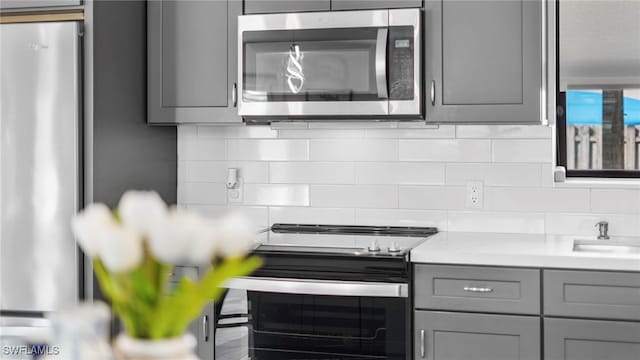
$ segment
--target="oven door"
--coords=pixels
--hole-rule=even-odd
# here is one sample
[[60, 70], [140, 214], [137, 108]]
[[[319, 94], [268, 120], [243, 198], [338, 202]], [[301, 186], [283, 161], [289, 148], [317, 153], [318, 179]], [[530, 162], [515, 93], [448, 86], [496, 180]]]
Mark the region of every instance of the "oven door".
[[239, 74], [239, 94], [238, 111], [241, 116], [277, 117], [288, 116], [320, 116], [353, 115], [386, 116], [389, 112], [387, 85], [387, 66], [388, 10], [352, 12], [249, 15], [239, 17]]
[[228, 291], [218, 310], [215, 338], [215, 360], [263, 360], [376, 359], [405, 360], [410, 358], [408, 288], [407, 284], [333, 281], [296, 279], [246, 277], [233, 279], [226, 283]]

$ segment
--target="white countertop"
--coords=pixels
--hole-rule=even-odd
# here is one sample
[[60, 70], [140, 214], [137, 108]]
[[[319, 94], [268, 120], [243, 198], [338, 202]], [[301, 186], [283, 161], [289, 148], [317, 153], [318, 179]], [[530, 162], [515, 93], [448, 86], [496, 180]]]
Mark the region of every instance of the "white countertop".
[[449, 232], [442, 232], [433, 236], [411, 251], [411, 261], [415, 263], [426, 263], [472, 265], [527, 267], [602, 270], [633, 271], [640, 271], [640, 255], [616, 254], [606, 254], [586, 252], [573, 252], [573, 239], [581, 239], [596, 240], [585, 236], [566, 236], [523, 234]]

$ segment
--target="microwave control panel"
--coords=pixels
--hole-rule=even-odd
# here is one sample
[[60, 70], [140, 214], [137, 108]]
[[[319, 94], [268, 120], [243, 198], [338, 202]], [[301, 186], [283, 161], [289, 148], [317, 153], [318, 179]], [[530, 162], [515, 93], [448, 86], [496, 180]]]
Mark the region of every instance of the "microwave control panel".
[[413, 100], [414, 96], [414, 48], [413, 27], [390, 27], [389, 30], [388, 58], [389, 64], [389, 100]]

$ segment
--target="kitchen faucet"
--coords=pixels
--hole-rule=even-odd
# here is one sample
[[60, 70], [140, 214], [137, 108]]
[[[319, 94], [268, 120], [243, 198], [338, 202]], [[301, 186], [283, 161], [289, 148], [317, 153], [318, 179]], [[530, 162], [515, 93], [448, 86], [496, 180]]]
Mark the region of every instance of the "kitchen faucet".
[[608, 234], [608, 225], [609, 225], [607, 221], [600, 221], [594, 226], [598, 227], [599, 233], [598, 237], [596, 238], [599, 240], [609, 240], [610, 238]]

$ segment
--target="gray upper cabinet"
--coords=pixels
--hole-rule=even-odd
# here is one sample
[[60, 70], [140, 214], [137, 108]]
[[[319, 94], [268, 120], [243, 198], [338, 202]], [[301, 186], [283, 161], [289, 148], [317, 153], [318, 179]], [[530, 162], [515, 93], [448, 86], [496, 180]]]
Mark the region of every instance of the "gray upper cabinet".
[[414, 360], [450, 360], [454, 359], [475, 360], [540, 360], [540, 318], [534, 317], [457, 313], [423, 311], [415, 311], [415, 317]]
[[6, 9], [39, 8], [57, 7], [72, 6], [79, 6], [82, 4], [82, 0], [2, 0], [0, 3], [0, 9]]
[[541, 123], [542, 52], [542, 1], [516, 0], [495, 1], [481, 0], [427, 0], [425, 4], [425, 89], [426, 117], [428, 122], [445, 123]]
[[422, 8], [422, 0], [331, 0], [331, 10], [353, 10], [376, 9], [399, 8]]
[[160, 0], [147, 2], [148, 52], [148, 124], [200, 123], [230, 123], [243, 121], [237, 114], [236, 104], [237, 34], [237, 17], [242, 11], [242, 0], [186, 0]]
[[245, 0], [245, 14], [270, 13], [283, 13], [296, 12], [319, 11], [329, 11], [331, 7], [331, 0], [294, 0], [296, 1], [288, 0]]
[[640, 323], [566, 319], [545, 319], [544, 326], [545, 348], [544, 360], [640, 360]]

